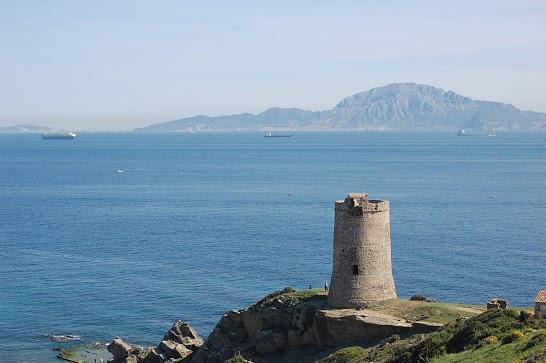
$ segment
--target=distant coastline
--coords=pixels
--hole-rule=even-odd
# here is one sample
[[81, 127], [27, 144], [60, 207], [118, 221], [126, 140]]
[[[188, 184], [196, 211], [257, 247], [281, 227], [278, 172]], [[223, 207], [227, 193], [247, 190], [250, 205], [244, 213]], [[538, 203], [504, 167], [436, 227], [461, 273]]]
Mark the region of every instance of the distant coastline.
[[281, 131], [407, 131], [455, 131], [459, 129], [493, 129], [499, 131], [546, 131], [546, 113], [521, 110], [510, 104], [495, 102], [474, 100], [456, 93], [427, 85], [411, 83], [394, 83], [388, 85], [371, 89], [348, 97], [342, 100], [331, 110], [319, 111], [309, 111], [297, 108], [270, 108], [259, 114], [245, 113], [211, 117], [202, 115], [179, 119], [134, 129], [137, 132], [191, 132], [262, 131], [267, 128], [277, 127]]
[[[522, 110], [510, 104], [488, 101], [475, 100], [453, 92], [427, 85], [411, 83], [395, 83], [371, 89], [348, 97], [342, 100], [332, 109], [323, 111], [309, 111], [297, 108], [285, 108], [273, 107], [257, 114], [245, 113], [217, 116], [200, 115], [163, 122], [133, 129], [103, 130], [75, 129], [70, 131], [91, 133], [110, 132], [190, 133], [231, 132], [263, 132], [270, 129], [274, 129], [280, 132], [324, 132], [353, 131], [366, 132], [370, 131], [427, 132], [455, 132], [460, 129], [488, 130], [518, 132], [525, 131], [535, 132], [539, 131], [546, 132], [546, 113]], [[31, 133], [53, 131], [68, 131], [48, 126], [21, 124], [0, 128], [0, 133]]]

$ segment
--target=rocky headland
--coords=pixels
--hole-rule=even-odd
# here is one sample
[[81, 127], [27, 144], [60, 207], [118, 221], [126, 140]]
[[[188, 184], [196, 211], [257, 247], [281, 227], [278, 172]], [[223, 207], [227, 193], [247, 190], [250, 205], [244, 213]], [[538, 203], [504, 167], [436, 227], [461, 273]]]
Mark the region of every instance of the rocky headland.
[[[232, 310], [225, 313], [206, 340], [201, 338], [195, 330], [185, 322], [177, 321], [157, 346], [144, 348], [134, 346], [120, 338], [114, 339], [108, 348], [113, 357], [111, 363], [155, 363], [172, 362], [215, 363], [251, 361], [257, 363], [282, 362], [315, 362], [344, 355], [348, 351], [361, 353], [400, 345], [400, 341], [409, 342], [438, 333], [453, 325], [473, 319], [484, 312], [486, 308], [470, 305], [441, 303], [424, 299], [409, 300], [395, 299], [356, 309], [330, 309], [327, 304], [327, 293], [321, 289], [296, 290], [287, 288], [268, 295], [254, 304], [242, 310]], [[335, 358], [335, 362], [348, 361]], [[382, 361], [398, 361], [394, 360], [377, 360]]]

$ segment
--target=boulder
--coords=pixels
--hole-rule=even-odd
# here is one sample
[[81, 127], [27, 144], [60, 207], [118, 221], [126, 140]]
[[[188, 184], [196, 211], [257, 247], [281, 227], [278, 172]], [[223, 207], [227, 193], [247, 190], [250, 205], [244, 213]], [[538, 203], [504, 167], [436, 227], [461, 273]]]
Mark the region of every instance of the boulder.
[[170, 341], [184, 345], [184, 347], [192, 351], [196, 351], [202, 344], [203, 346], [204, 341], [191, 326], [187, 323], [180, 320], [177, 320], [173, 325], [169, 331], [165, 334], [164, 339]]
[[163, 363], [165, 360], [165, 356], [162, 354], [158, 353], [156, 349], [152, 347], [147, 353], [139, 362], [140, 363]]
[[158, 352], [164, 355], [166, 359], [173, 358], [177, 359], [180, 358], [184, 358], [192, 354], [192, 350], [186, 348], [184, 344], [178, 343], [168, 340], [162, 340], [157, 349]]
[[117, 337], [108, 345], [107, 349], [113, 356], [113, 360], [110, 362], [117, 363], [125, 363], [131, 354], [134, 349], [133, 347], [122, 339]]

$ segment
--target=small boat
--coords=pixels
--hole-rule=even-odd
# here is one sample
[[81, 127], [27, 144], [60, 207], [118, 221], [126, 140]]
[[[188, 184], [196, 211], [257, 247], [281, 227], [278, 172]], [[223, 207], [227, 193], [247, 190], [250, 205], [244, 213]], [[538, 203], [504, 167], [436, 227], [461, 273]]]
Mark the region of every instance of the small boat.
[[55, 139], [57, 140], [70, 139], [74, 139], [76, 136], [76, 134], [72, 132], [47, 132], [41, 134], [43, 140], [51, 140]]
[[121, 170], [118, 169], [116, 172], [117, 173], [122, 173], [125, 171]]
[[485, 136], [485, 134], [484, 133], [476, 132], [472, 130], [469, 131], [464, 129], [459, 129], [457, 133], [457, 136]]
[[268, 138], [277, 137], [290, 137], [294, 136], [292, 134], [282, 133], [272, 133], [271, 131], [264, 133], [264, 137]]

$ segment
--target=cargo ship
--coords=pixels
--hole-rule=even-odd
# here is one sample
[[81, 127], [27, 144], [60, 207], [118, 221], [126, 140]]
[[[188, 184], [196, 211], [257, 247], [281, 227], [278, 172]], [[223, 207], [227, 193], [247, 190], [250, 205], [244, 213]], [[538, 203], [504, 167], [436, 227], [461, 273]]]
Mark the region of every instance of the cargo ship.
[[60, 140], [65, 139], [74, 139], [76, 136], [76, 134], [72, 132], [48, 132], [46, 133], [42, 133], [41, 135], [43, 140], [54, 139]]
[[264, 136], [264, 137], [268, 138], [279, 137], [291, 137], [294, 135], [285, 133], [280, 133], [266, 132]]

